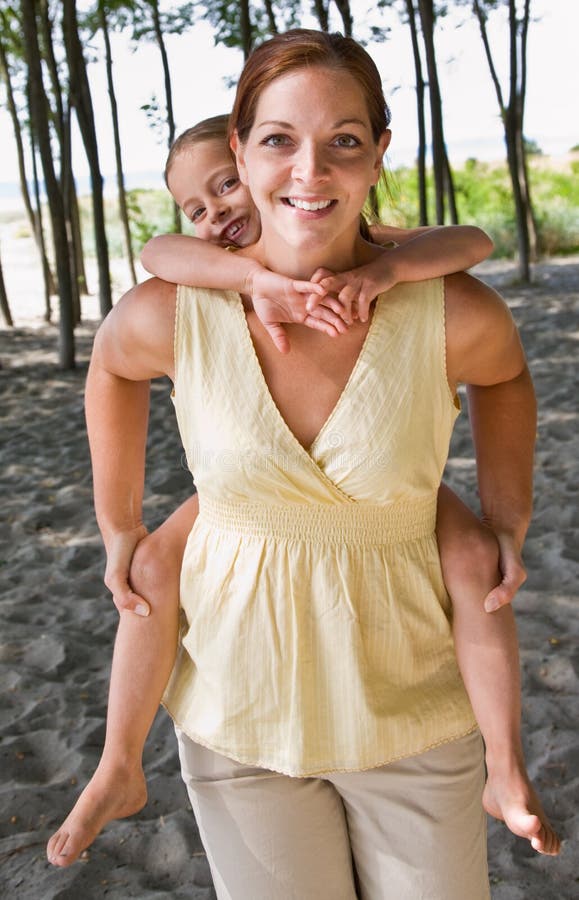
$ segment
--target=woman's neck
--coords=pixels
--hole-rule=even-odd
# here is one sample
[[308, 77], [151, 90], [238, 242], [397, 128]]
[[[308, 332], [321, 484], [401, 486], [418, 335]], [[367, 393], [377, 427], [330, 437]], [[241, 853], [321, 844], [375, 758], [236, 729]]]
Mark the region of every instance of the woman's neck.
[[336, 241], [327, 246], [315, 246], [308, 248], [297, 248], [274, 235], [262, 234], [258, 242], [246, 252], [269, 269], [293, 279], [308, 280], [318, 268], [326, 268], [333, 272], [345, 271], [370, 261], [374, 254], [372, 246], [365, 242], [358, 232], [354, 237], [348, 235], [341, 241]]

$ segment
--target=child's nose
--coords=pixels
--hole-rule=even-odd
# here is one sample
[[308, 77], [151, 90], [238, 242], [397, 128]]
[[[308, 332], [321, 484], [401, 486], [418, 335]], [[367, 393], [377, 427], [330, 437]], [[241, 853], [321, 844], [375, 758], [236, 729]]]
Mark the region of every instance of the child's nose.
[[212, 223], [217, 223], [222, 220], [226, 215], [229, 209], [228, 204], [217, 201], [213, 205], [210, 210], [210, 219]]

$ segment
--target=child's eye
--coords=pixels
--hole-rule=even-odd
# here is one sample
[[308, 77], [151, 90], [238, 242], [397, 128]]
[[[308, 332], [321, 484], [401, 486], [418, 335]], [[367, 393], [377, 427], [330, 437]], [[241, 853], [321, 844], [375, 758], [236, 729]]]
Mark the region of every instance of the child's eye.
[[205, 207], [198, 207], [192, 211], [189, 217], [190, 221], [194, 223], [194, 222], [198, 220], [205, 211]]
[[239, 182], [239, 178], [235, 176], [231, 176], [224, 181], [221, 186], [221, 192], [226, 191], [237, 185]]
[[278, 134], [274, 134], [269, 136], [262, 141], [262, 145], [273, 147], [280, 147], [288, 145], [290, 143], [290, 139], [285, 135]]
[[353, 147], [360, 146], [360, 140], [356, 137], [352, 135], [348, 134], [342, 134], [335, 138], [334, 142], [337, 146], [342, 147]]

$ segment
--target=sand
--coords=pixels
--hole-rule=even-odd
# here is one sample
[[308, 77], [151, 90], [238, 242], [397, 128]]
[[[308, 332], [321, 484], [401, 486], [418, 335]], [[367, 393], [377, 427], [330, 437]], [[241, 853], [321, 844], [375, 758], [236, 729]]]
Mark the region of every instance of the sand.
[[[167, 715], [159, 712], [144, 755], [151, 799], [136, 817], [109, 825], [80, 863], [64, 871], [47, 864], [43, 847], [95, 767], [103, 740], [109, 665], [117, 615], [103, 582], [104, 558], [93, 514], [89, 461], [83, 417], [83, 386], [95, 322], [90, 320], [78, 332], [78, 370], [62, 373], [55, 366], [56, 329], [41, 322], [41, 295], [28, 287], [20, 292], [16, 330], [0, 330], [1, 449], [0, 474], [1, 687], [0, 888], [2, 895], [29, 900], [168, 897], [204, 900], [214, 897], [209, 870], [178, 769], [175, 739]], [[542, 858], [498, 823], [490, 823], [489, 857], [493, 900], [557, 900], [579, 896], [578, 800], [579, 794], [579, 619], [577, 615], [579, 544], [579, 440], [576, 405], [579, 273], [577, 258], [546, 261], [537, 267], [534, 287], [512, 285], [513, 267], [508, 263], [485, 263], [481, 275], [502, 288], [521, 328], [540, 402], [536, 487], [536, 510], [525, 553], [530, 578], [517, 600], [524, 687], [525, 742], [530, 770], [548, 810], [566, 841], [560, 859]], [[183, 469], [167, 381], [154, 384], [146, 504], [146, 521], [152, 528], [188, 494], [191, 479]], [[461, 416], [454, 436], [447, 481], [476, 509], [475, 472], [466, 416]]]

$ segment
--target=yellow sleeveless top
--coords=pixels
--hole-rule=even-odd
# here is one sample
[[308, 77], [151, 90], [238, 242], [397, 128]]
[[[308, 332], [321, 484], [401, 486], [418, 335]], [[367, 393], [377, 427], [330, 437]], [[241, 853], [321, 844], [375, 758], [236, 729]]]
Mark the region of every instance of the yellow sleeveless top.
[[254, 349], [240, 296], [234, 293], [179, 287], [177, 294], [174, 401], [182, 441], [199, 496], [199, 515], [187, 541], [181, 576], [182, 633], [180, 651], [163, 703], [180, 728], [194, 741], [236, 760], [295, 776], [371, 768], [422, 751], [470, 732], [476, 724], [456, 663], [450, 624], [450, 602], [442, 580], [435, 530], [437, 494], [457, 409], [446, 379], [443, 281], [399, 285], [377, 299], [365, 342], [341, 398], [307, 452], [295, 438], [274, 403]]

